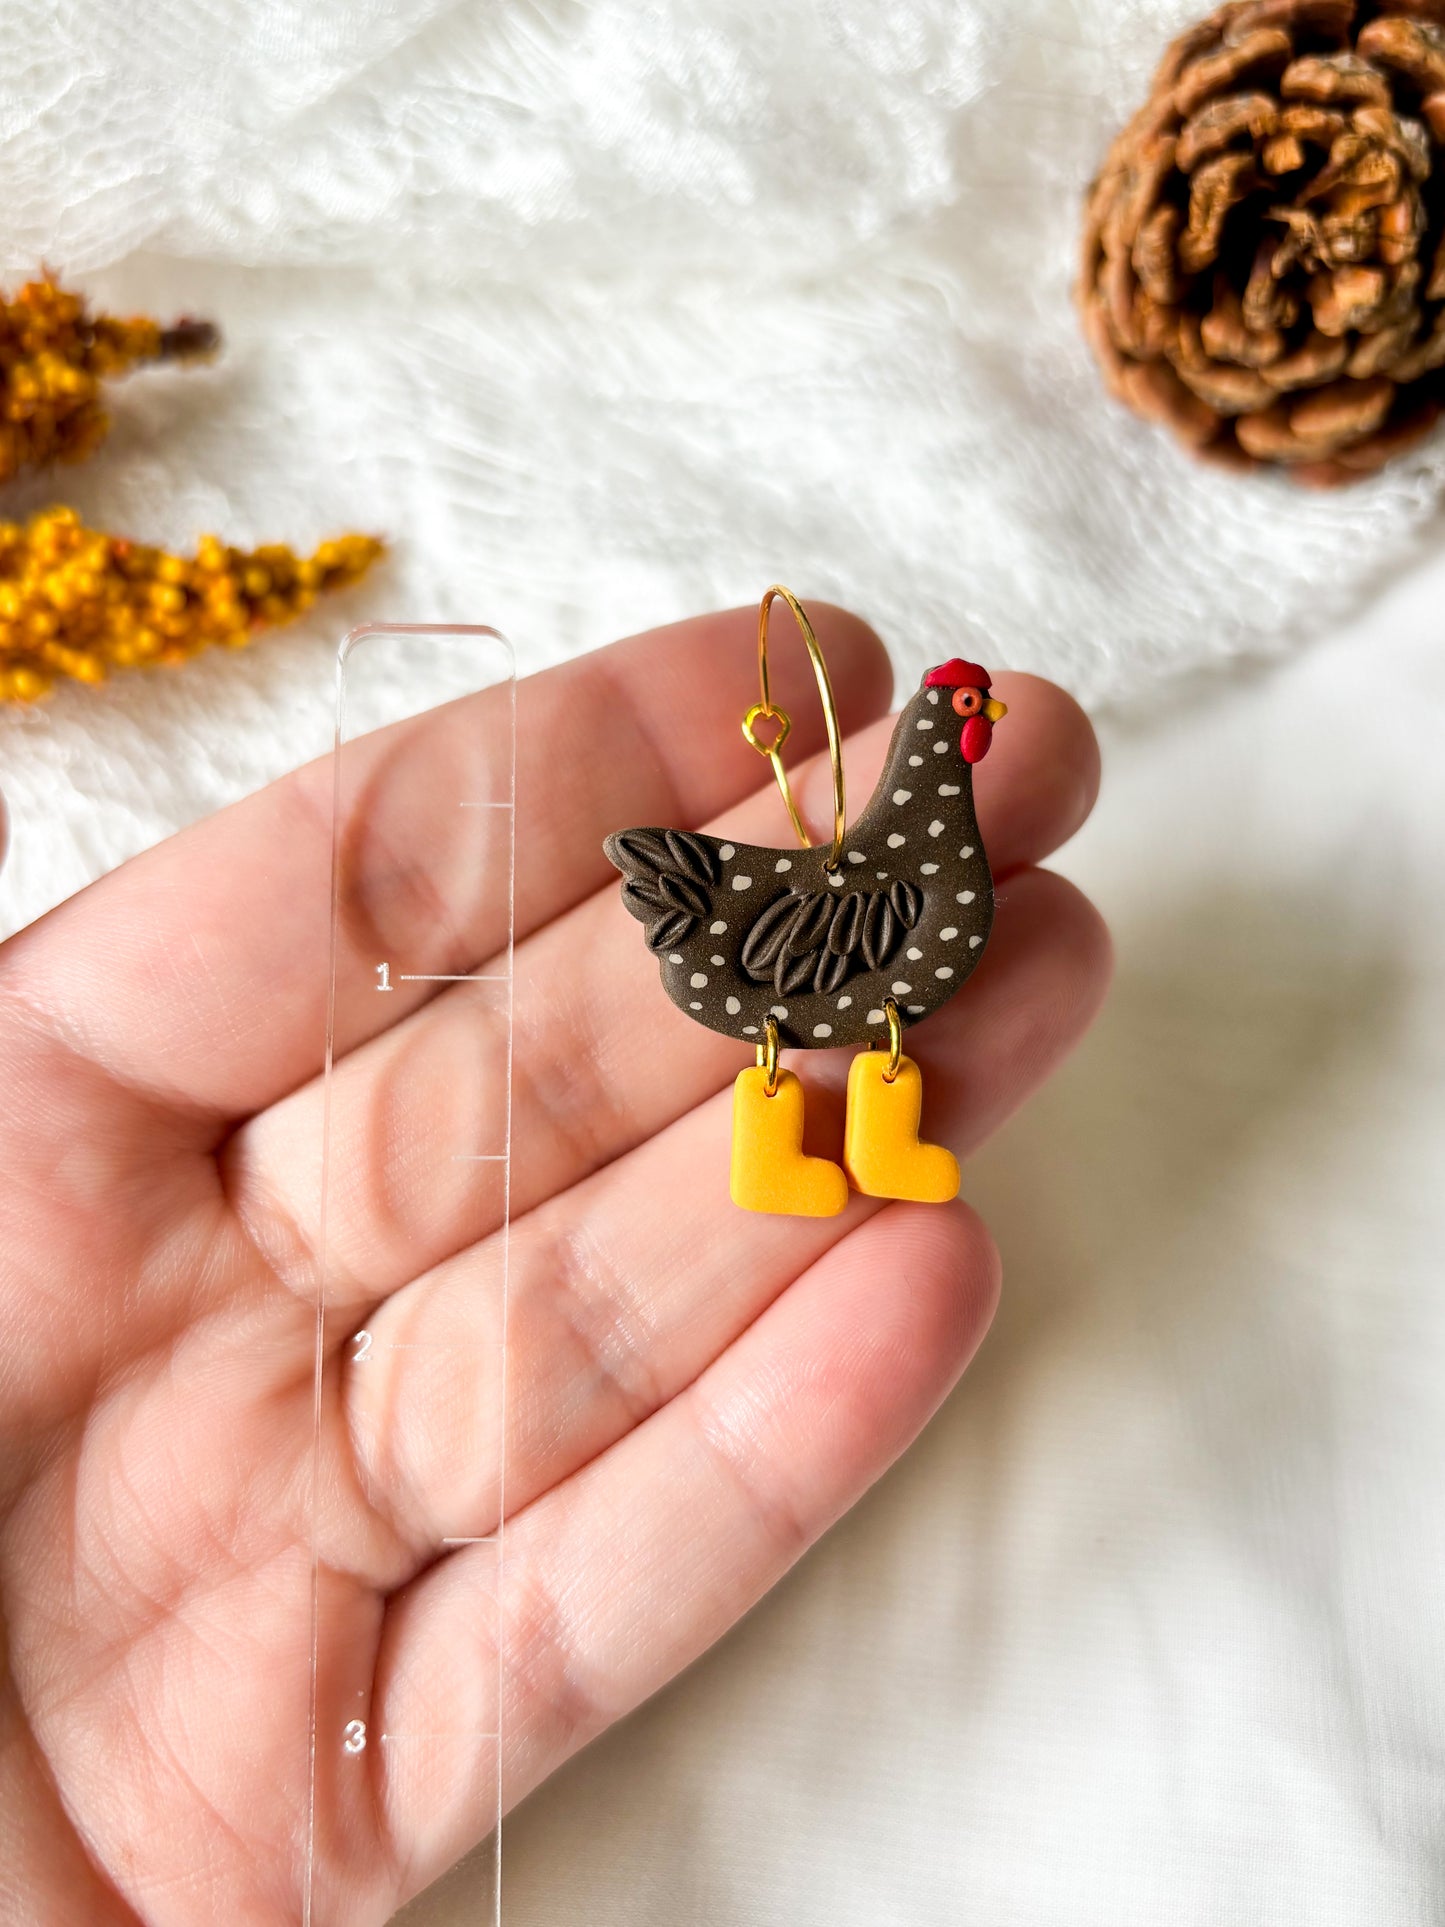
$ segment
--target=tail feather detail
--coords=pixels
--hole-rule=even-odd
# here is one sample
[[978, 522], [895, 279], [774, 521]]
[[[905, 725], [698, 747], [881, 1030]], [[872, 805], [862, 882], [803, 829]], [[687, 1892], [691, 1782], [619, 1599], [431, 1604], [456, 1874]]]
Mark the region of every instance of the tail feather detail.
[[716, 853], [704, 838], [671, 829], [660, 833], [633, 829], [606, 837], [603, 847], [610, 861], [624, 874], [623, 901], [629, 912], [645, 926], [647, 947], [656, 953], [685, 941], [712, 909], [710, 891], [718, 882], [720, 870]]

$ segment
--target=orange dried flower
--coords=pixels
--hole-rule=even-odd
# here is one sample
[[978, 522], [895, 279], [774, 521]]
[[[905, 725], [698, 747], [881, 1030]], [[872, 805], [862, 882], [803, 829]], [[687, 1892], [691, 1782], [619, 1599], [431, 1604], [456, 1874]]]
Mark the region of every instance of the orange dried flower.
[[168, 329], [147, 318], [122, 319], [91, 313], [84, 299], [47, 278], [28, 283], [13, 300], [0, 300], [0, 484], [12, 478], [22, 467], [54, 460], [82, 461], [92, 453], [108, 432], [109, 420], [100, 400], [102, 383], [147, 363], [169, 360], [188, 361], [210, 358], [220, 346], [219, 331], [209, 322], [183, 319]]
[[308, 558], [279, 543], [245, 552], [204, 536], [190, 559], [85, 528], [73, 510], [58, 506], [19, 523], [0, 523], [0, 700], [28, 702], [44, 695], [58, 678], [101, 683], [112, 668], [179, 663], [214, 645], [242, 647], [258, 628], [285, 622], [308, 610], [318, 595], [356, 581], [384, 550], [375, 537], [352, 533], [324, 543]]

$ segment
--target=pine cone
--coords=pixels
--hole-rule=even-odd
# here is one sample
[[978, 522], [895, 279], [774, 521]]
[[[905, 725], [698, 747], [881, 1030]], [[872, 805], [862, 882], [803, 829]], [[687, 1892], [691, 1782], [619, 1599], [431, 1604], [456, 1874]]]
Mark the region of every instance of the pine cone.
[[1333, 485], [1360, 479], [1431, 431], [1445, 401], [1445, 0], [1232, 0], [1173, 43], [1156, 75], [1149, 101], [1117, 138], [1089, 195], [1079, 298], [1086, 332], [1113, 392], [1141, 415], [1165, 423], [1200, 455], [1238, 469], [1280, 464], [1300, 483]]

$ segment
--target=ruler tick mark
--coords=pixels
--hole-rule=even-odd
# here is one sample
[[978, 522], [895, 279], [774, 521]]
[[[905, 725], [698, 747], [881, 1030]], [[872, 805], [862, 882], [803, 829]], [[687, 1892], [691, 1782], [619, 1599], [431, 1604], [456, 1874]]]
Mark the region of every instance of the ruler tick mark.
[[379, 1739], [384, 1742], [396, 1740], [445, 1740], [497, 1741], [500, 1735], [494, 1731], [474, 1731], [463, 1729], [446, 1731], [416, 1731], [380, 1734]]
[[507, 982], [509, 977], [504, 973], [398, 973], [397, 982], [416, 981], [441, 982]]
[[[443, 1341], [425, 1341], [387, 1342], [375, 1347], [375, 1351], [388, 1350], [408, 1350], [433, 1349], [451, 1353], [461, 1353], [464, 1341]], [[483, 1345], [489, 1341], [480, 1340], [465, 1341], [468, 1348]]]

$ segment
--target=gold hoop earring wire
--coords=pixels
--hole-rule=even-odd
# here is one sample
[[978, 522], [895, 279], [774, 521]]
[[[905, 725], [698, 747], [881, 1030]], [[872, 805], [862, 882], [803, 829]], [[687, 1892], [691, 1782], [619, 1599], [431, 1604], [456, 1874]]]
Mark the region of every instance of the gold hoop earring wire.
[[[765, 593], [759, 609], [758, 646], [760, 701], [748, 711], [741, 726], [745, 741], [768, 760], [795, 832], [804, 848], [812, 846], [798, 810], [780, 754], [793, 726], [789, 715], [771, 702], [768, 658], [770, 613], [773, 602], [781, 598], [792, 612], [812, 664], [824, 713], [832, 775], [835, 830], [826, 869], [834, 872], [840, 864], [846, 832], [846, 807], [840, 724], [827, 667], [815, 633], [803, 606], [787, 588], [775, 584]], [[758, 739], [756, 724], [763, 719], [779, 724], [771, 743]]]
[[765, 1042], [757, 1045], [757, 1067], [765, 1071], [764, 1091], [767, 1098], [775, 1097], [778, 1087], [779, 1063], [779, 1033], [777, 1020], [770, 1014], [765, 1023]]
[[889, 1058], [883, 1074], [883, 1081], [890, 1086], [896, 1081], [901, 1062], [903, 1032], [898, 1004], [891, 997], [884, 1002], [889, 1037]]

